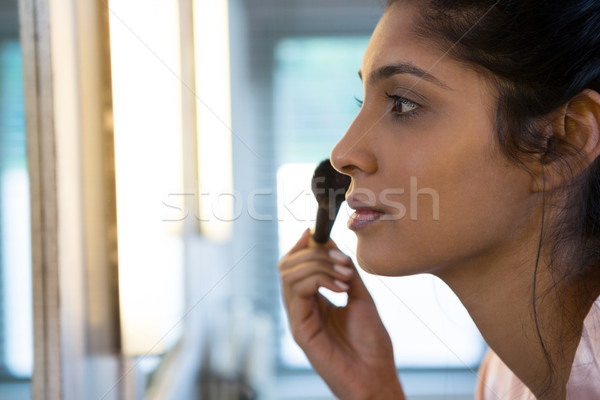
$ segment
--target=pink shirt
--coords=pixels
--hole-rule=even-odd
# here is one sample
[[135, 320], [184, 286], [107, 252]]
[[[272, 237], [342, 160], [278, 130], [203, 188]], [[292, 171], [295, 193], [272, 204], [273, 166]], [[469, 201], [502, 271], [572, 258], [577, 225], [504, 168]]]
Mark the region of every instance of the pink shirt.
[[[587, 400], [600, 399], [600, 297], [593, 305], [585, 319], [581, 338], [575, 356], [567, 386], [567, 400]], [[477, 386], [475, 396], [475, 400], [534, 400], [535, 396], [528, 389], [512, 372], [493, 351], [489, 350], [483, 360], [479, 370]]]

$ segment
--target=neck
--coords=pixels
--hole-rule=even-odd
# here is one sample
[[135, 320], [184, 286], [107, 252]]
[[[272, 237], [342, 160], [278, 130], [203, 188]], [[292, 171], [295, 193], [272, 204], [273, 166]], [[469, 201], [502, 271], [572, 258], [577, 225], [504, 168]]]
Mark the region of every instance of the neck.
[[538, 244], [532, 239], [532, 246], [515, 245], [502, 258], [495, 254], [466, 263], [456, 268], [450, 268], [436, 274], [450, 286], [465, 306], [488, 344], [521, 381], [540, 399], [550, 398], [555, 399], [564, 398], [572, 363], [579, 341], [584, 318], [595, 299], [592, 295], [581, 304], [581, 282], [555, 281], [547, 262], [541, 258], [537, 266], [535, 292], [535, 316], [533, 305], [533, 286]]

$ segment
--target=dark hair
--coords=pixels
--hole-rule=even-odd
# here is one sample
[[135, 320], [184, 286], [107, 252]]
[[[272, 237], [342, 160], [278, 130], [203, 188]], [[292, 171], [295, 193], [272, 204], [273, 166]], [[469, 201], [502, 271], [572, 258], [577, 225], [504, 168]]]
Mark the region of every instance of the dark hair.
[[[594, 278], [596, 287], [581, 289], [588, 291], [582, 297], [598, 294], [597, 280], [600, 273], [600, 157], [584, 168], [573, 168], [579, 149], [553, 136], [547, 137], [541, 124], [552, 113], [586, 88], [600, 92], [600, 0], [428, 0], [426, 6], [419, 4], [420, 14], [414, 28], [414, 33], [431, 41], [449, 56], [484, 75], [492, 85], [497, 96], [496, 124], [500, 149], [509, 160], [525, 165], [525, 161], [538, 161], [543, 166], [551, 161], [560, 162], [567, 182], [561, 189], [568, 194], [569, 204], [558, 211], [559, 218], [547, 229], [541, 228], [545, 243], [551, 243], [551, 258], [553, 270], [559, 280], [585, 276]], [[538, 326], [538, 337], [551, 368], [552, 364]], [[535, 316], [535, 272], [533, 306]], [[388, 7], [398, 0], [387, 0]]]

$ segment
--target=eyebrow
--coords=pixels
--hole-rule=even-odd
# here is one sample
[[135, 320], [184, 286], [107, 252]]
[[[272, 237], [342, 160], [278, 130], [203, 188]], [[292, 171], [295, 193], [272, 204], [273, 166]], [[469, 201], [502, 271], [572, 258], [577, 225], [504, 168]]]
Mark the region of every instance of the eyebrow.
[[[402, 63], [383, 66], [372, 72], [369, 78], [369, 83], [374, 84], [381, 80], [385, 79], [398, 74], [409, 74], [430, 82], [435, 84], [440, 87], [448, 90], [452, 90], [450, 87], [440, 80], [426, 71], [418, 67], [411, 63]], [[362, 71], [358, 70], [358, 74], [361, 80], [363, 79], [362, 75]]]

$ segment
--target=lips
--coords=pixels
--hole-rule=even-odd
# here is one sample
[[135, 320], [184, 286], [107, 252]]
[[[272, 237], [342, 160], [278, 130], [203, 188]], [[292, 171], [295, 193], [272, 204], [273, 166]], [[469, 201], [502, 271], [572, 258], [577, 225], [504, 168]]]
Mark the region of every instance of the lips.
[[356, 230], [364, 228], [377, 222], [385, 213], [385, 212], [357, 199], [358, 196], [351, 194], [347, 197], [347, 202], [350, 208], [354, 209], [355, 211], [350, 217], [348, 223], [348, 228], [352, 230]]
[[376, 222], [380, 219], [383, 214], [383, 212], [372, 209], [358, 208], [350, 217], [348, 223], [348, 228], [352, 230], [357, 230], [363, 228], [372, 224]]

